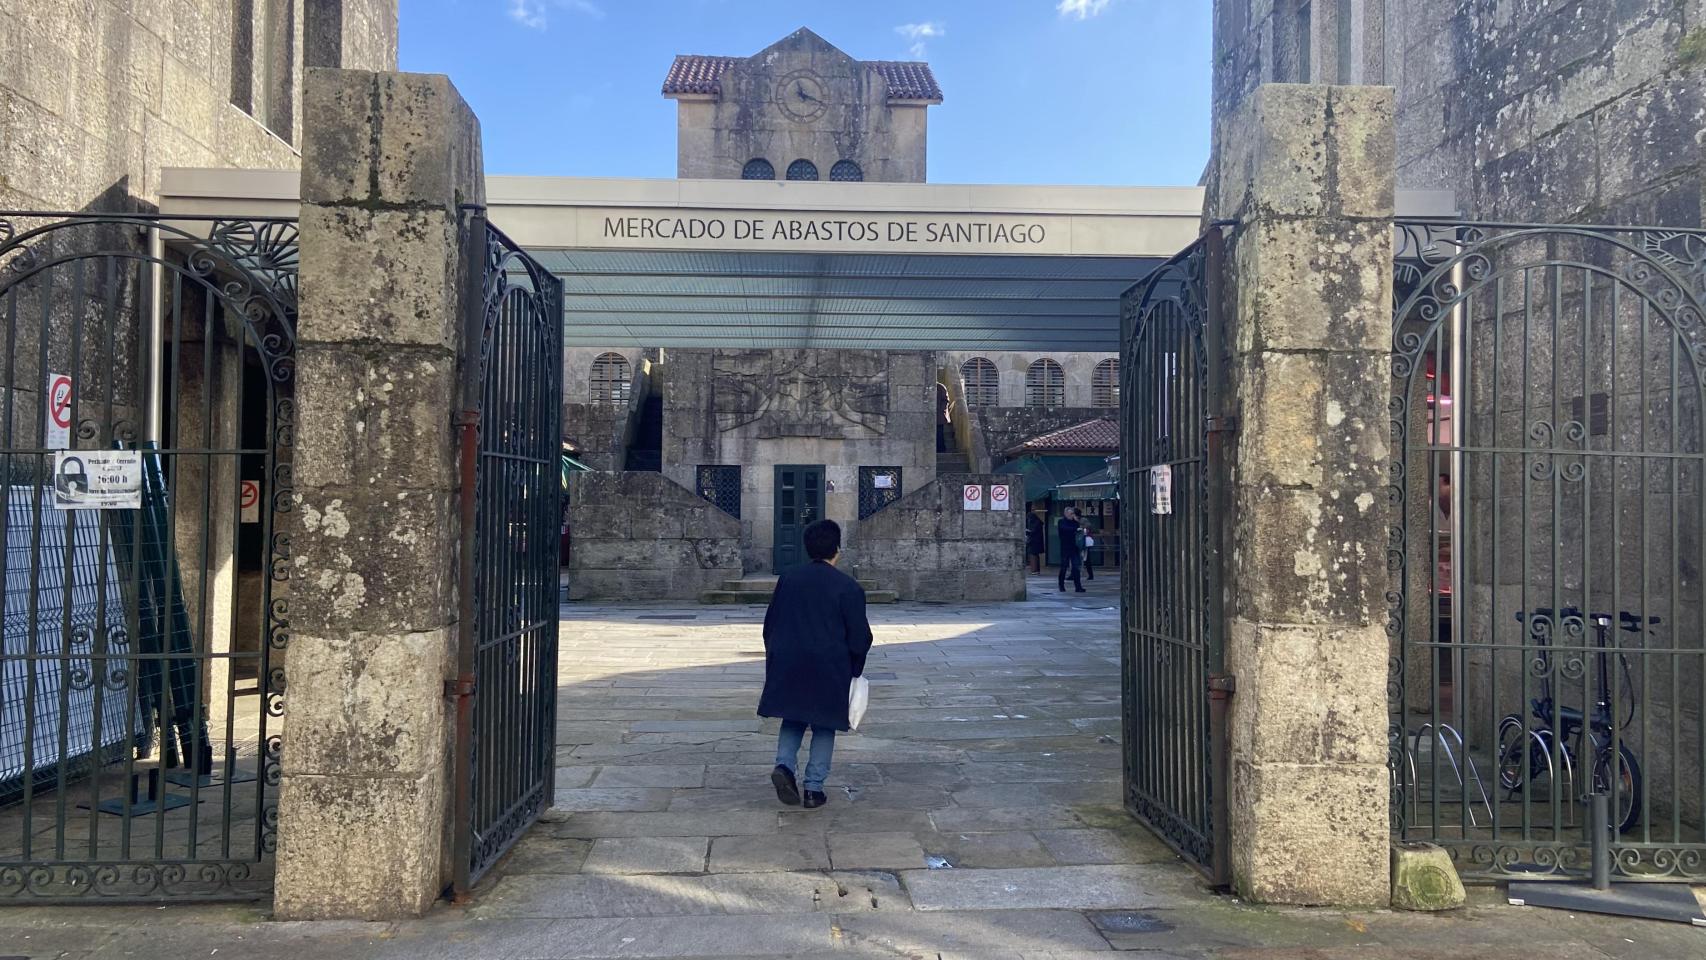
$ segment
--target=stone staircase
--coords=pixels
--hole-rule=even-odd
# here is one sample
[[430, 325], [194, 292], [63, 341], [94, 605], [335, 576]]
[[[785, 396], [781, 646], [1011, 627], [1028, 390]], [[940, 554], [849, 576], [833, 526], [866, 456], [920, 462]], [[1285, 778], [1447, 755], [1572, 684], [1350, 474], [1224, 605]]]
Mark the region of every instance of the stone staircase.
[[[721, 589], [701, 593], [700, 602], [704, 604], [767, 604], [775, 591], [778, 577], [772, 576], [754, 576], [725, 581]], [[875, 581], [860, 579], [859, 583], [865, 590], [868, 604], [889, 604], [899, 600], [896, 591], [879, 589]]]
[[968, 455], [962, 452], [942, 452], [937, 454], [937, 471], [938, 475], [971, 473], [971, 469]]

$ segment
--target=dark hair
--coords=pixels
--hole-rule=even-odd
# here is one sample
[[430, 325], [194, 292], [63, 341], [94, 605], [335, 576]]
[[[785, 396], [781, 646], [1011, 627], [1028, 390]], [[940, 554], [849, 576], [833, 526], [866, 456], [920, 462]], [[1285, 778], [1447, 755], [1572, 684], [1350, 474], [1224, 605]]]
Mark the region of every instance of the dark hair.
[[807, 526], [803, 534], [803, 539], [806, 552], [810, 559], [816, 561], [826, 561], [832, 559], [839, 553], [841, 544], [841, 531], [839, 525], [833, 521], [825, 519], [817, 521]]

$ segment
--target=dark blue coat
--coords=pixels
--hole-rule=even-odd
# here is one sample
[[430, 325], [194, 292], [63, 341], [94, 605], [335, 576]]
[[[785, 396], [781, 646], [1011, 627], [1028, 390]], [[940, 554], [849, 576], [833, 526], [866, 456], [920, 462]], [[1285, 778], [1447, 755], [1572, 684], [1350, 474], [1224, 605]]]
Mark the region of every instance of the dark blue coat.
[[862, 674], [873, 637], [866, 615], [865, 592], [854, 579], [826, 562], [811, 562], [782, 572], [765, 617], [766, 680], [757, 711], [760, 716], [797, 721], [840, 730], [849, 730], [848, 692], [851, 679]]

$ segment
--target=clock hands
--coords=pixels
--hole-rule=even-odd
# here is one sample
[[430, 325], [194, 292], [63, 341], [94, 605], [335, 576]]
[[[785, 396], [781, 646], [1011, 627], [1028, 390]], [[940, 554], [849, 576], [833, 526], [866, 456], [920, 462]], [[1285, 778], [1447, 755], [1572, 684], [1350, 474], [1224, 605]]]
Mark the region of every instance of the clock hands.
[[796, 86], [797, 94], [802, 101], [807, 101], [815, 103], [821, 103], [821, 101], [806, 92], [802, 82], [797, 82]]

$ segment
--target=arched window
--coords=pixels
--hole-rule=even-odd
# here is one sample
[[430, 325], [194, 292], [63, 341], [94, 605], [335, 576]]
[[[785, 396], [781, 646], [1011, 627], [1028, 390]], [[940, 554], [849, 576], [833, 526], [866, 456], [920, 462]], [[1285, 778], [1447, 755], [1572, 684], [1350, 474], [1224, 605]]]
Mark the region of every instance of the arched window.
[[1119, 371], [1117, 359], [1109, 358], [1098, 363], [1093, 372], [1092, 385], [1092, 405], [1099, 407], [1119, 407]]
[[849, 160], [839, 160], [832, 166], [829, 180], [840, 182], [860, 182], [864, 180], [862, 170], [856, 162]]
[[747, 162], [742, 169], [742, 180], [775, 180], [775, 169], [769, 161], [762, 158], [755, 158]]
[[976, 357], [962, 363], [961, 371], [967, 405], [971, 407], [992, 406], [999, 406], [999, 373], [992, 361], [982, 357]]
[[818, 170], [814, 163], [806, 159], [798, 159], [791, 164], [787, 171], [786, 179], [790, 181], [817, 181], [819, 177]]
[[619, 405], [628, 403], [631, 387], [629, 360], [614, 352], [601, 354], [592, 362], [590, 383], [592, 404]]
[[1064, 406], [1064, 375], [1062, 367], [1055, 360], [1044, 358], [1031, 363], [1026, 376], [1026, 405], [1030, 407], [1055, 407]]

